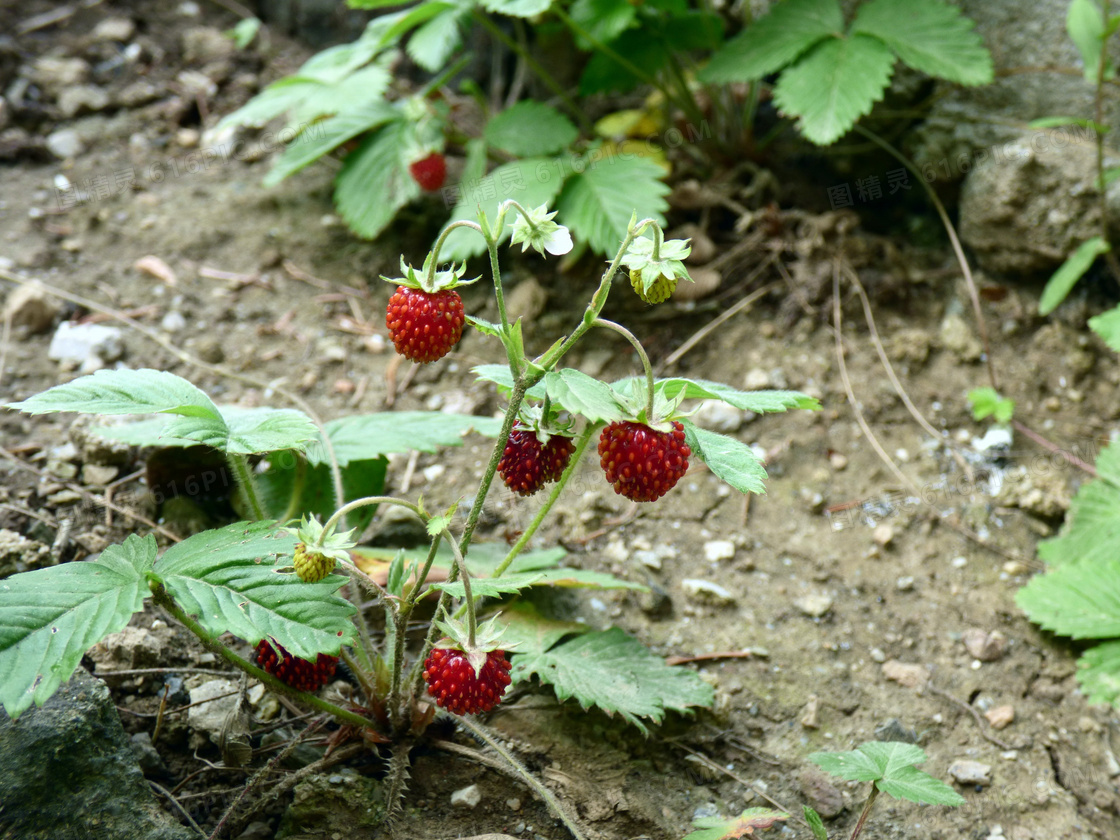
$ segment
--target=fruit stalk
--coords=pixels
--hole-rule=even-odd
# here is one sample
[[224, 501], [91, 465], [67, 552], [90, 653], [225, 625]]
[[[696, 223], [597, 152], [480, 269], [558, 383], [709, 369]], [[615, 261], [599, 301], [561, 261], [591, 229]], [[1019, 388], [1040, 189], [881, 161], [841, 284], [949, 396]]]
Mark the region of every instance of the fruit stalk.
[[297, 690], [243, 658], [212, 636], [196, 621], [178, 606], [162, 585], [152, 585], [153, 601], [162, 606], [193, 633], [197, 636], [206, 648], [277, 692], [292, 696], [319, 710], [330, 714], [340, 721], [362, 728], [376, 729], [370, 720], [322, 699], [316, 695]]
[[244, 497], [248, 506], [250, 515], [254, 521], [261, 521], [266, 518], [253, 480], [246, 456], [226, 452], [227, 462]]
[[635, 349], [641, 360], [646, 380], [647, 390], [647, 397], [645, 411], [646, 422], [652, 422], [654, 413], [655, 383], [652, 366], [646, 352], [640, 342], [631, 332], [621, 325], [611, 321], [597, 318], [592, 325], [611, 330], [625, 337]]

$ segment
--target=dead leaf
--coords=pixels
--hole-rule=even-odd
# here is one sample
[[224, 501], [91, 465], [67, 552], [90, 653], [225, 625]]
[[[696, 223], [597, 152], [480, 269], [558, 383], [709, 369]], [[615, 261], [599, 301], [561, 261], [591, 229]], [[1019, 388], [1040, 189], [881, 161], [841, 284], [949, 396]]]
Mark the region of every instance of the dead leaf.
[[137, 260], [133, 266], [136, 270], [153, 277], [171, 287], [177, 286], [177, 278], [173, 270], [159, 257], [152, 255], [147, 255]]

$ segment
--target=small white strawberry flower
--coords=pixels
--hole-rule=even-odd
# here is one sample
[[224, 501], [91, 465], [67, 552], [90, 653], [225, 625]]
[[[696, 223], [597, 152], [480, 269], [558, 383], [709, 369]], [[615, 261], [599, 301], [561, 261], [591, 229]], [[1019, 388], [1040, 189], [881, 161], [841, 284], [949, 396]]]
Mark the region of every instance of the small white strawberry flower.
[[559, 256], [571, 251], [573, 244], [570, 232], [567, 228], [552, 221], [557, 211], [549, 213], [545, 204], [518, 216], [511, 224], [512, 234], [511, 244], [522, 244], [522, 252], [531, 247], [543, 256], [545, 252]]

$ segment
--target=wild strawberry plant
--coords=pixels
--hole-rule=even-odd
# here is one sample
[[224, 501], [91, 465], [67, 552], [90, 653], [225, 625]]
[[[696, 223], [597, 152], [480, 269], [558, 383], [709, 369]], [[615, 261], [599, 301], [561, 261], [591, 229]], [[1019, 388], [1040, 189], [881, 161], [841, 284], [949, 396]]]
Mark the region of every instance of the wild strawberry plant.
[[[545, 619], [527, 605], [502, 599], [532, 587], [644, 588], [603, 572], [561, 567], [562, 551], [523, 552], [578, 468], [592, 441], [598, 437], [602, 469], [617, 493], [644, 503], [668, 496], [695, 458], [740, 492], [763, 492], [766, 474], [755, 453], [742, 442], [695, 426], [685, 403], [711, 398], [759, 413], [818, 407], [812, 398], [790, 391], [743, 392], [717, 383], [683, 378], [655, 379], [645, 349], [625, 327], [600, 317], [623, 262], [683, 253], [684, 243], [664, 242], [657, 220], [631, 218], [626, 234], [575, 327], [539, 357], [526, 355], [521, 320], [509, 320], [497, 252], [503, 236], [542, 253], [570, 249], [571, 237], [544, 205], [530, 210], [510, 200], [495, 215], [449, 224], [418, 272], [404, 264], [404, 278], [382, 278], [398, 286], [387, 307], [387, 325], [399, 350], [422, 364], [432, 364], [453, 348], [465, 323], [501, 342], [507, 363], [476, 367], [476, 376], [496, 384], [507, 400], [501, 420], [411, 412], [342, 417], [320, 425], [301, 411], [275, 408], [239, 409], [218, 406], [199, 388], [173, 373], [151, 370], [101, 370], [8, 406], [30, 414], [81, 412], [99, 415], [153, 415], [157, 418], [103, 431], [135, 443], [180, 446], [203, 444], [222, 453], [237, 484], [241, 521], [195, 534], [161, 552], [154, 536], [133, 535], [94, 558], [16, 575], [0, 582], [0, 704], [13, 717], [46, 700], [74, 671], [85, 650], [126, 625], [151, 597], [228, 662], [264, 683], [365, 732], [368, 740], [407, 750], [409, 732], [422, 732], [438, 706], [457, 716], [492, 710], [511, 683], [530, 687], [533, 677], [565, 699], [617, 715], [643, 729], [672, 712], [710, 705], [713, 690], [692, 671], [667, 664], [618, 627], [596, 632], [580, 624]], [[429, 512], [421, 501], [383, 495], [385, 453], [455, 443], [467, 427], [493, 435], [496, 443], [468, 514]], [[460, 314], [462, 309], [399, 304], [400, 288], [417, 295], [451, 294], [464, 275], [461, 267], [439, 270], [441, 247], [460, 229], [480, 237], [489, 252], [498, 323]], [[473, 540], [483, 504], [497, 473], [519, 494], [550, 488], [535, 518], [512, 548]], [[368, 571], [380, 553], [355, 544], [371, 513], [384, 504], [405, 507], [424, 521], [431, 542], [422, 552], [393, 551], [382, 585]], [[643, 375], [608, 383], [561, 364], [571, 349], [592, 329], [607, 329], [629, 343], [642, 363]], [[318, 694], [342, 659], [364, 692], [364, 707], [345, 708]], [[408, 637], [409, 621], [428, 594], [439, 596], [424, 639]], [[385, 632], [375, 637], [357, 604], [365, 593], [374, 595], [385, 615]], [[400, 793], [403, 774], [390, 784], [391, 799]], [[237, 650], [255, 649], [255, 663]], [[433, 567], [447, 570], [434, 583]]]
[[[842, 136], [884, 96], [897, 60], [925, 74], [963, 85], [987, 84], [992, 78], [992, 60], [971, 23], [947, 0], [872, 0], [860, 4], [847, 24], [839, 0], [783, 0], [753, 21], [747, 4], [735, 5], [733, 16], [677, 0], [640, 3], [618, 0], [423, 0], [415, 5], [374, 18], [357, 42], [333, 47], [313, 57], [293, 75], [278, 80], [216, 126], [217, 135], [285, 116], [287, 124], [278, 135], [290, 142], [264, 181], [272, 185], [330, 153], [344, 158], [335, 181], [334, 201], [342, 218], [359, 237], [376, 238], [403, 207], [444, 186], [452, 220], [472, 220], [480, 207], [492, 218], [507, 198], [529, 207], [552, 203], [578, 243], [606, 256], [626, 234], [630, 208], [639, 207], [660, 224], [667, 208], [665, 179], [671, 167], [660, 135], [706, 140], [736, 158], [753, 145], [753, 120], [759, 103], [770, 97], [812, 143], [828, 145]], [[550, 104], [525, 99], [500, 109], [476, 94], [484, 121], [481, 131], [457, 113], [442, 89], [468, 65], [471, 27], [510, 51], [553, 95]], [[559, 39], [585, 58], [574, 97], [534, 55], [534, 45]], [[591, 123], [588, 98], [638, 89], [649, 92], [644, 107], [613, 112]], [[443, 256], [459, 259], [483, 252], [483, 242], [460, 229], [444, 244]], [[431, 77], [419, 90], [394, 74], [408, 62]], [[350, 0], [350, 6], [374, 10], [397, 5], [384, 0]], [[643, 275], [645, 294], [663, 294], [650, 276]], [[448, 154], [462, 162], [449, 176]], [[765, 79], [779, 73], [772, 89]]]

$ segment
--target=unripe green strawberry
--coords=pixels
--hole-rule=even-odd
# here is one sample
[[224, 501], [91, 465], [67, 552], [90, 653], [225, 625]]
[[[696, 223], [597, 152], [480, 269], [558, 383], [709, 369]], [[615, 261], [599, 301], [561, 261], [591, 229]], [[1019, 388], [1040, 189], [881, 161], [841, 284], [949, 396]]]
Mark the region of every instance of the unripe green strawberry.
[[668, 277], [662, 273], [647, 290], [643, 283], [640, 270], [631, 269], [629, 275], [633, 289], [644, 302], [651, 304], [655, 304], [663, 302], [671, 296], [676, 287], [678, 281], [676, 277]]
[[302, 581], [309, 583], [315, 583], [326, 577], [333, 569], [335, 565], [335, 559], [313, 549], [309, 549], [305, 543], [301, 542], [295, 547], [293, 562], [296, 573]]

